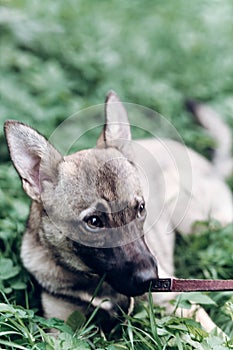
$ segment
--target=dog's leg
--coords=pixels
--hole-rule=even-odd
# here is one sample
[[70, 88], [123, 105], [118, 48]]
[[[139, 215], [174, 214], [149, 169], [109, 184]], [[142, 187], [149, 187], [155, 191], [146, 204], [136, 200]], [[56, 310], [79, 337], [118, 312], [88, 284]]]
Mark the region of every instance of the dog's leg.
[[[146, 240], [151, 250], [156, 256], [158, 259], [158, 272], [160, 278], [174, 277], [174, 271], [173, 254], [175, 233], [172, 231], [166, 233], [162, 230], [165, 226], [165, 222], [160, 221], [161, 225], [154, 228], [146, 236]], [[210, 317], [204, 309], [198, 305], [193, 304], [190, 309], [185, 309], [178, 306], [175, 310], [175, 314], [180, 317], [194, 318], [198, 322], [199, 322], [205, 331], [209, 332], [216, 330], [217, 333], [227, 337], [225, 333], [212, 321]], [[153, 293], [152, 295], [154, 303], [158, 305], [166, 307], [166, 313], [170, 314], [174, 312], [174, 305], [171, 304], [171, 301], [175, 299], [179, 294], [174, 292], [172, 293], [163, 293]], [[158, 237], [160, 242], [159, 246], [161, 254], [162, 255], [158, 254]]]
[[204, 330], [208, 332], [209, 333], [213, 331], [217, 332], [218, 335], [222, 335], [226, 340], [228, 337], [225, 332], [221, 329], [215, 324], [207, 313], [201, 306], [197, 305], [192, 305], [190, 309], [178, 308], [176, 310], [176, 315], [180, 317], [194, 318], [196, 321], [200, 323]]
[[63, 299], [60, 299], [46, 292], [42, 292], [41, 299], [42, 304], [44, 312], [44, 316], [47, 318], [54, 317], [59, 318], [57, 319], [67, 320], [70, 314], [76, 309], [77, 309], [77, 305], [75, 305], [72, 303]]

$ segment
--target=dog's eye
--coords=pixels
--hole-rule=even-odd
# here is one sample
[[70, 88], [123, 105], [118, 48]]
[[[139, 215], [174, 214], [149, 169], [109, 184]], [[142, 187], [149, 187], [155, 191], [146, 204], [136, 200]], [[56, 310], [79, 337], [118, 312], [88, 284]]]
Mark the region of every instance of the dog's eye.
[[92, 229], [103, 228], [103, 226], [104, 226], [102, 221], [99, 216], [95, 215], [89, 217], [84, 219], [84, 220], [89, 227], [90, 228]]
[[145, 203], [143, 202], [141, 202], [138, 207], [138, 214], [137, 212], [138, 218], [141, 218], [145, 216], [146, 211], [145, 207]]

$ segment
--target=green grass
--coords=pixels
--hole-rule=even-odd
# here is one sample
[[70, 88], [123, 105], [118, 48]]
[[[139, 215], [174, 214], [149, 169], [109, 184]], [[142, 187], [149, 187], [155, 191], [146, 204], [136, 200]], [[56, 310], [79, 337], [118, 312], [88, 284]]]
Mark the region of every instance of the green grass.
[[[220, 350], [233, 348], [233, 340], [228, 342], [213, 334], [206, 334], [194, 320], [176, 318], [173, 314], [166, 316], [160, 307], [145, 303], [139, 305], [132, 316], [125, 316], [125, 321], [112, 331], [111, 335], [106, 335], [78, 313], [66, 324], [59, 320], [46, 320], [38, 316], [39, 300], [33, 281], [22, 266], [19, 255], [20, 243], [29, 209], [29, 201], [21, 188], [19, 179], [11, 165], [2, 129], [5, 119], [14, 118], [30, 124], [48, 137], [63, 120], [80, 110], [103, 102], [107, 91], [114, 88], [124, 101], [143, 105], [159, 112], [171, 121], [187, 144], [206, 155], [214, 141], [196, 124], [183, 106], [187, 97], [209, 102], [233, 128], [233, 84], [232, 45], [233, 29], [232, 25], [233, 5], [231, 0], [214, 1], [210, 0], [145, 1], [103, 0], [96, 2], [87, 0], [45, 1], [18, 0], [14, 1], [0, 0], [0, 144], [0, 292], [0, 349], [103, 349], [113, 350], [122, 349], [138, 350], [151, 349], [213, 349]], [[176, 255], [177, 274], [181, 277], [232, 278], [233, 252], [232, 226], [222, 230], [215, 222], [196, 226], [198, 234], [184, 238], [178, 237]], [[233, 338], [233, 294], [227, 293], [203, 294], [199, 293], [193, 296], [203, 305], [218, 325]], [[95, 130], [82, 138], [79, 144], [81, 148], [93, 145], [98, 132]], [[57, 328], [61, 332], [55, 339], [45, 331], [49, 328]], [[82, 119], [76, 130], [85, 129], [87, 124]], [[188, 306], [185, 294], [178, 302]], [[100, 123], [102, 119], [99, 114], [92, 117]], [[137, 130], [135, 136], [147, 136]], [[233, 176], [228, 182], [233, 190]]]

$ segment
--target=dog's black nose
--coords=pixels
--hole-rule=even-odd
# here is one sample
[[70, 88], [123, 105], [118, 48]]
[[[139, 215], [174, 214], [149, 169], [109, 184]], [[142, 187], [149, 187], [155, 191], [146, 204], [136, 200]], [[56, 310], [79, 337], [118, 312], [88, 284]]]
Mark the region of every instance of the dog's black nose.
[[143, 294], [149, 292], [151, 283], [158, 278], [157, 264], [155, 259], [150, 253], [143, 259], [136, 263], [130, 262], [126, 263], [122, 266], [120, 270], [114, 271], [107, 275], [107, 278], [111, 285], [119, 292], [125, 295], [130, 296], [138, 296]]
[[132, 285], [131, 296], [134, 296], [141, 295], [149, 291], [150, 289], [151, 284], [154, 280], [158, 278], [158, 271], [156, 262], [154, 258], [149, 259], [151, 260], [150, 266], [148, 266], [144, 268], [140, 268], [140, 267], [136, 270], [132, 276]]

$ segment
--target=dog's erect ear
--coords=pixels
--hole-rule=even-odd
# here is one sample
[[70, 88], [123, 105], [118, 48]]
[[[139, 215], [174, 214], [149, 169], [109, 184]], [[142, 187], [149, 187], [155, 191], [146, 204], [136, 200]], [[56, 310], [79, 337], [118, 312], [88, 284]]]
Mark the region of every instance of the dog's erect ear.
[[131, 140], [131, 136], [130, 127], [128, 119], [127, 113], [122, 103], [115, 92], [112, 91], [107, 94], [105, 105], [105, 123], [104, 128], [97, 142], [97, 146], [101, 147], [108, 146], [114, 146], [114, 141], [119, 140], [123, 140], [121, 141], [127, 140], [127, 141]]
[[15, 121], [5, 121], [4, 128], [6, 137], [12, 161], [21, 178], [24, 190], [33, 200], [40, 201], [41, 199], [42, 185], [42, 181], [48, 181], [52, 182], [55, 181], [57, 172], [57, 167], [62, 158], [60, 154], [44, 137], [28, 126], [22, 123]]

